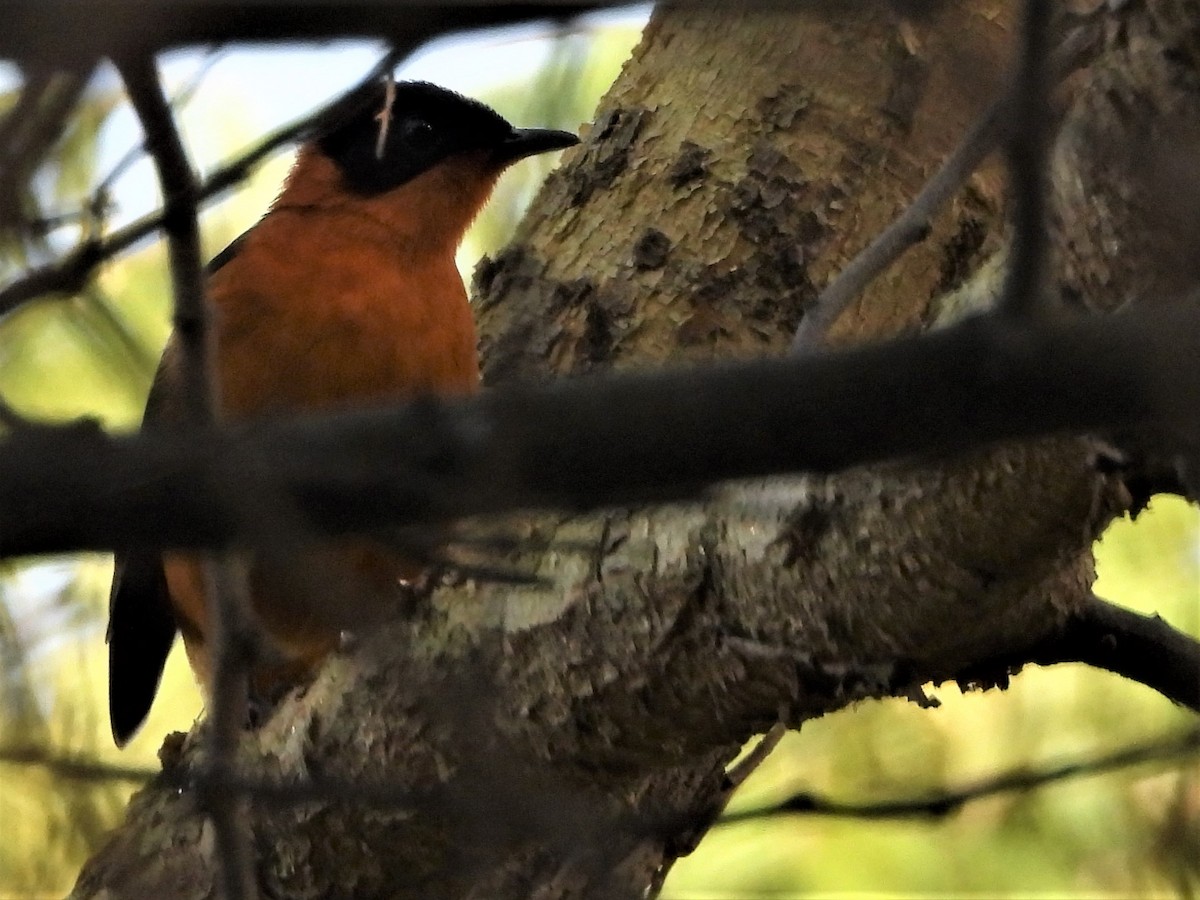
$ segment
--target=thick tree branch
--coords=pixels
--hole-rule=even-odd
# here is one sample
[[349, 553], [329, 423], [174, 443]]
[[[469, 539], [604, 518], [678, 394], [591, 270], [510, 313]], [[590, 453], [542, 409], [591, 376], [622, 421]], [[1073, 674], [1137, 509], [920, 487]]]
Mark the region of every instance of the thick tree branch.
[[995, 659], [981, 662], [960, 674], [958, 680], [961, 686], [1006, 684], [1010, 675], [1027, 664], [1050, 665], [1065, 663], [1083, 663], [1106, 670], [1146, 685], [1179, 704], [1200, 713], [1200, 642], [1173, 627], [1156, 615], [1145, 616], [1091, 594], [1067, 616], [1061, 625], [1035, 643]]
[[554, 17], [569, 17], [598, 7], [631, 5], [627, 2], [586, 3], [550, 0], [514, 4], [476, 0], [434, 4], [411, 2], [366, 2], [350, 4], [331, 2], [288, 2], [244, 5], [223, 0], [183, 0], [152, 7], [139, 0], [100, 0], [82, 5], [66, 0], [23, 0], [10, 6], [5, 28], [0, 35], [0, 56], [18, 59], [58, 60], [78, 58], [80, 54], [119, 55], [134, 50], [159, 51], [183, 45], [232, 42], [297, 41], [347, 37], [382, 38], [397, 45], [421, 43], [454, 32]]
[[[236, 540], [264, 540], [237, 509], [258, 491], [279, 490], [307, 515], [314, 530], [330, 534], [518, 508], [583, 508], [691, 496], [712, 481], [793, 471], [828, 472], [879, 460], [962, 451], [1000, 440], [1050, 433], [1081, 433], [1159, 421], [1178, 438], [1177, 451], [1195, 454], [1197, 400], [1200, 396], [1200, 310], [1163, 307], [1033, 329], [1012, 329], [996, 318], [976, 318], [926, 337], [813, 356], [498, 390], [466, 401], [427, 400], [392, 411], [375, 410], [240, 426], [221, 434], [186, 432], [110, 437], [87, 425], [22, 432], [0, 445], [0, 555], [138, 546], [215, 547]], [[230, 473], [238, 473], [236, 492], [225, 486]], [[57, 470], [47, 475], [45, 459], [56, 459]]]

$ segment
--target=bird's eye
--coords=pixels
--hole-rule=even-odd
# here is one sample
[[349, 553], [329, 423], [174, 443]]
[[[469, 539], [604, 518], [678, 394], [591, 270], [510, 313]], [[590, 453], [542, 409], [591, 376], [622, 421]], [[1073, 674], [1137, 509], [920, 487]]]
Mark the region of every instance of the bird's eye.
[[424, 149], [430, 147], [435, 141], [435, 132], [433, 127], [428, 121], [418, 118], [410, 118], [405, 120], [402, 126], [402, 138], [405, 144], [415, 149]]

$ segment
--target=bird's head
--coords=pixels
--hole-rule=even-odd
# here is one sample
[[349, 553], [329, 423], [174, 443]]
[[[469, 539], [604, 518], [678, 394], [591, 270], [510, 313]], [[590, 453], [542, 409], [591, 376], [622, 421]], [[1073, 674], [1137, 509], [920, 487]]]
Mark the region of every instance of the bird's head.
[[558, 130], [516, 128], [488, 106], [432, 84], [421, 82], [403, 82], [392, 85], [382, 85], [366, 94], [345, 118], [330, 127], [315, 141], [321, 152], [337, 165], [348, 189], [362, 196], [382, 194], [408, 182], [457, 155], [472, 154], [482, 174], [496, 173], [525, 157], [578, 144], [576, 135]]
[[515, 127], [486, 105], [424, 81], [377, 85], [334, 112], [334, 116], [304, 148], [296, 168], [324, 169], [312, 177], [312, 183], [330, 182], [344, 202], [362, 203], [403, 230], [406, 221], [422, 228], [422, 237], [441, 240], [440, 230], [455, 245], [489, 196], [499, 175], [517, 160], [578, 144], [576, 135], [560, 130]]

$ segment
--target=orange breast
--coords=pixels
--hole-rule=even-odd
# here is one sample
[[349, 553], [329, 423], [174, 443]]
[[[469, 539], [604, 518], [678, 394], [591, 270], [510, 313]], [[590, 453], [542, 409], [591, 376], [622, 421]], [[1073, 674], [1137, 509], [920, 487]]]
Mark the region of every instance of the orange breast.
[[[423, 260], [405, 256], [386, 242], [386, 228], [361, 216], [283, 209], [274, 211], [248, 235], [241, 251], [212, 276], [210, 290], [218, 337], [218, 376], [223, 414], [232, 421], [291, 412], [394, 403], [428, 393], [461, 394], [475, 391], [479, 384], [475, 329], [466, 294], [451, 251]], [[250, 572], [253, 610], [284, 658], [256, 673], [259, 684], [291, 680], [336, 647], [339, 631], [362, 621], [364, 613], [345, 604], [370, 604], [395, 591], [396, 578], [413, 576], [418, 567], [367, 541], [348, 540], [308, 549], [290, 572], [287, 563], [257, 561]], [[202, 684], [209, 678], [204, 580], [195, 557], [171, 553], [164, 558], [169, 588], [193, 668]]]
[[276, 412], [393, 402], [430, 392], [455, 394], [475, 391], [479, 382], [475, 328], [462, 281], [450, 253], [420, 260], [407, 258], [380, 242], [369, 220], [322, 211], [318, 216], [284, 210], [275, 212], [248, 236], [245, 248], [213, 277], [210, 291], [218, 328], [219, 376], [223, 409], [232, 420]]

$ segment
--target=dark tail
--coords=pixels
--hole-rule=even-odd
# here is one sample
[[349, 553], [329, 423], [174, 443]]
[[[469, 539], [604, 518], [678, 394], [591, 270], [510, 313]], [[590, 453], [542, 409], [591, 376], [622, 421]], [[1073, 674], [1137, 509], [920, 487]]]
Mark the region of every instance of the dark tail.
[[109, 647], [109, 710], [113, 737], [118, 747], [124, 746], [145, 720], [154, 699], [177, 628], [171, 609], [165, 574], [160, 554], [137, 553], [117, 556], [111, 595], [107, 640]]

